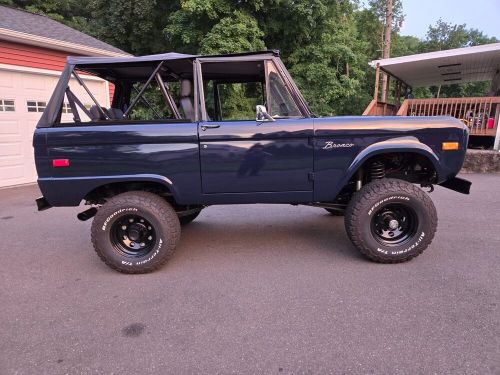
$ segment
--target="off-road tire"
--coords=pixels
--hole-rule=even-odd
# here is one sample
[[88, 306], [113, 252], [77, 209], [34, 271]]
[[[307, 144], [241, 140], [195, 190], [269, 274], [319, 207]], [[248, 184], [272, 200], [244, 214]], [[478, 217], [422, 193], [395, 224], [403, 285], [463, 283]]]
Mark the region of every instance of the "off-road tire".
[[195, 220], [199, 215], [201, 213], [201, 209], [188, 215], [183, 216], [179, 216], [179, 221], [181, 226], [187, 225], [188, 224]]
[[[113, 197], [100, 207], [93, 220], [91, 231], [91, 239], [96, 252], [103, 262], [113, 269], [123, 273], [134, 274], [147, 273], [157, 270], [171, 258], [180, 239], [181, 230], [179, 220], [176, 213], [169, 203], [159, 196], [152, 193], [141, 191], [132, 191], [123, 193]], [[115, 233], [125, 226], [116, 225], [122, 221], [128, 221], [127, 217], [136, 218], [141, 230], [146, 230], [140, 220], [148, 224], [148, 228], [151, 228], [151, 240], [146, 249], [150, 248], [146, 254], [139, 253], [132, 255], [123, 251], [126, 246], [120, 243], [115, 237]]]
[[329, 212], [332, 216], [343, 216], [345, 215], [345, 211], [338, 210], [325, 208], [325, 210]]
[[[373, 261], [383, 263], [398, 263], [408, 261], [422, 253], [432, 241], [436, 230], [438, 221], [435, 207], [429, 196], [420, 188], [406, 181], [395, 179], [380, 179], [365, 185], [359, 192], [355, 193], [348, 206], [345, 215], [345, 226], [348, 236], [354, 245], [360, 252]], [[408, 238], [399, 243], [390, 243], [389, 247], [385, 242], [381, 243], [377, 218], [387, 213], [388, 207], [402, 207], [410, 212], [413, 219], [414, 232], [408, 232]]]

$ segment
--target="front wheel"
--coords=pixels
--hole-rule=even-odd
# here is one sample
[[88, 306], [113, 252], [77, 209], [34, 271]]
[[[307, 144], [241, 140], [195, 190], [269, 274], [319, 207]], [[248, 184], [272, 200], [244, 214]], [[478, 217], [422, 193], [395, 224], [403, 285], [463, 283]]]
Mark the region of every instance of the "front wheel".
[[152, 193], [141, 191], [134, 191], [120, 194], [107, 201], [98, 211], [93, 220], [91, 231], [92, 242], [96, 252], [99, 256], [109, 267], [120, 272], [133, 274], [151, 272], [159, 268], [171, 257], [180, 238], [180, 224], [176, 213], [169, 203], [159, 196]]
[[437, 215], [435, 207], [430, 197], [419, 188], [408, 182], [395, 179], [381, 179], [368, 184], [355, 194], [348, 206], [345, 216], [345, 225], [347, 233], [352, 242], [357, 249], [371, 260], [382, 263], [396, 263], [408, 261], [422, 253], [432, 241], [437, 227]]

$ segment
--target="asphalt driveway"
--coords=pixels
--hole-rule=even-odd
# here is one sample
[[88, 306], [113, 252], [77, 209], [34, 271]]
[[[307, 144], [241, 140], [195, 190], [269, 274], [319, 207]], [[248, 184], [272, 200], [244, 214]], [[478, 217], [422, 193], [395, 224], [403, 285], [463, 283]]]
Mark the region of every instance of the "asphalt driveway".
[[342, 218], [331, 216], [321, 209], [280, 205], [210, 206], [191, 224], [183, 230], [181, 243], [173, 260], [156, 273], [145, 275], [122, 275], [106, 267], [94, 253], [90, 241], [90, 223], [77, 221], [78, 208], [63, 208], [37, 213], [33, 199], [39, 194], [35, 186], [0, 190], [0, 374], [228, 374], [346, 374], [428, 374], [435, 373], [500, 374], [500, 175], [467, 175], [473, 181], [472, 194], [468, 197], [439, 187], [431, 195], [438, 209], [439, 227], [435, 240], [425, 253], [407, 264], [383, 265], [368, 262], [356, 252], [345, 234]]

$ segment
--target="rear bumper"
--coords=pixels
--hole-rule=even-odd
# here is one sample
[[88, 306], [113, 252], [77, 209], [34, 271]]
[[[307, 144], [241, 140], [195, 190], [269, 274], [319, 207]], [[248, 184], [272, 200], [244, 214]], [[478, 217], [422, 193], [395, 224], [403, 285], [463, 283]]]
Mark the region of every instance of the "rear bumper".
[[472, 183], [469, 181], [461, 178], [455, 177], [453, 177], [439, 184], [439, 185], [444, 187], [458, 192], [464, 194], [470, 194], [470, 188]]
[[45, 197], [44, 198], [43, 196], [36, 199], [36, 203], [37, 205], [38, 211], [42, 211], [48, 209], [52, 207], [53, 206], [49, 204]]

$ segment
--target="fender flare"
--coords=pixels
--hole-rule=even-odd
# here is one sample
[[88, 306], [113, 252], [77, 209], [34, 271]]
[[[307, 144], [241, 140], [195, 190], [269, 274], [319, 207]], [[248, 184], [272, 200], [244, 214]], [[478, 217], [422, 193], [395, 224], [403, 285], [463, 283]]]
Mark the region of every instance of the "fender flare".
[[440, 168], [439, 157], [429, 146], [421, 142], [415, 137], [398, 137], [372, 144], [365, 148], [357, 155], [348, 168], [341, 186], [345, 186], [352, 177], [365, 161], [376, 155], [395, 152], [414, 153], [424, 156], [430, 160], [438, 176], [439, 181]]

